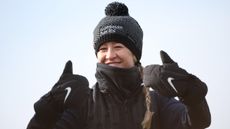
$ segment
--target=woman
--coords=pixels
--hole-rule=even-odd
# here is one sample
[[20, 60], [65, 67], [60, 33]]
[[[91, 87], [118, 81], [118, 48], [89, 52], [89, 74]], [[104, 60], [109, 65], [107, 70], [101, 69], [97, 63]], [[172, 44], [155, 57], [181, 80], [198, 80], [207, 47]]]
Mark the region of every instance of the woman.
[[[105, 10], [106, 16], [99, 22], [94, 31], [94, 48], [98, 61], [95, 75], [97, 80], [96, 84], [90, 90], [86, 77], [72, 74], [72, 64], [69, 60], [66, 65], [62, 75], [59, 80], [54, 86], [51, 91], [42, 97], [34, 106], [36, 112], [26, 129], [199, 129], [208, 127], [210, 124], [210, 113], [205, 98], [207, 91], [206, 85], [193, 75], [188, 73], [177, 65], [165, 52], [161, 51], [161, 56], [163, 65], [149, 65], [143, 69], [140, 62], [142, 49], [143, 32], [137, 21], [128, 14], [128, 8], [124, 4], [117, 2], [113, 2], [108, 5]], [[174, 99], [175, 95], [179, 97], [179, 101]], [[153, 87], [154, 91], [149, 91], [149, 87]]]

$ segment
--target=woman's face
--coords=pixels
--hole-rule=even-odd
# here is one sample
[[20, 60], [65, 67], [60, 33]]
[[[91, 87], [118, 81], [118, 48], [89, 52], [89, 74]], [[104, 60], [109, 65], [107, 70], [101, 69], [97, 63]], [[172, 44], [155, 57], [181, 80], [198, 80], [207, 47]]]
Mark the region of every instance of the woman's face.
[[107, 42], [100, 46], [98, 53], [97, 51], [97, 56], [98, 62], [104, 64], [116, 67], [123, 68], [130, 68], [134, 66], [135, 64], [134, 60], [135, 58], [131, 51], [126, 47], [123, 44], [115, 42]]

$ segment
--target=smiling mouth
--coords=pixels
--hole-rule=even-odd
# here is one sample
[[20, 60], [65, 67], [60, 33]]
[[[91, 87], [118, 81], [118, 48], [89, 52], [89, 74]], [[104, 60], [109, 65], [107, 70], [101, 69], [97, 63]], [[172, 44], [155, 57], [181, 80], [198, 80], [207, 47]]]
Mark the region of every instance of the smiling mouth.
[[115, 66], [120, 64], [120, 62], [108, 62], [110, 63], [106, 63], [106, 64], [111, 66]]

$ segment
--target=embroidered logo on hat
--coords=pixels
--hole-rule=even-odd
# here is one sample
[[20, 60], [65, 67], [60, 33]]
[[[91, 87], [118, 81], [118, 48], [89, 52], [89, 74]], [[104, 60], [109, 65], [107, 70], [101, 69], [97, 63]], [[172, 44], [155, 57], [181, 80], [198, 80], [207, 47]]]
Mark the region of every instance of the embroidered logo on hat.
[[106, 26], [100, 29], [100, 35], [102, 35], [110, 33], [117, 33], [125, 31], [123, 30], [123, 26], [115, 25], [108, 25], [110, 26]]

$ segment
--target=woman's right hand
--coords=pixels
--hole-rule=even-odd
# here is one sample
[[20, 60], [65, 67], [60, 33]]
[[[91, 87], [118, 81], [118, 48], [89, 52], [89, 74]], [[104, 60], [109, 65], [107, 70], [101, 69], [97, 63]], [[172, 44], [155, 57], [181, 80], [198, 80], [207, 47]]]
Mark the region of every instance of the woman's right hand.
[[37, 116], [47, 122], [49, 122], [56, 121], [61, 114], [62, 114], [65, 109], [76, 109], [80, 107], [83, 102], [83, 100], [87, 95], [88, 97], [89, 89], [89, 85], [88, 81], [84, 76], [78, 75], [74, 75], [72, 71], [72, 62], [68, 61], [66, 64], [62, 74], [59, 80], [58, 81], [48, 93], [43, 96], [34, 104], [34, 108]]

